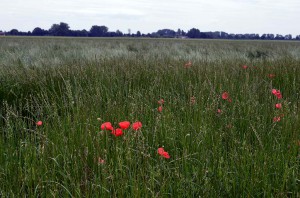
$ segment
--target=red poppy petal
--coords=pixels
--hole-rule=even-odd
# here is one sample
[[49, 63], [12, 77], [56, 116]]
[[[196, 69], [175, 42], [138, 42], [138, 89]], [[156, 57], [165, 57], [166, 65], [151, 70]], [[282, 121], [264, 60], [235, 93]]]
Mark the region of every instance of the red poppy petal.
[[112, 124], [110, 122], [106, 122], [101, 125], [101, 130], [113, 130]]
[[159, 155], [163, 155], [164, 151], [165, 153], [164, 148], [161, 147], [160, 149], [159, 147], [157, 151]]
[[128, 121], [124, 121], [119, 123], [120, 128], [125, 130], [126, 129], [130, 127], [130, 122]]
[[133, 130], [138, 130], [142, 127], [142, 123], [140, 122], [135, 122], [135, 124], [134, 122], [132, 126]]
[[43, 122], [41, 121], [37, 121], [39, 122], [36, 122], [37, 127], [38, 126], [42, 126]]
[[114, 130], [111, 132], [111, 134], [116, 136], [116, 137], [124, 135], [123, 134], [123, 133], [122, 129], [118, 128]]
[[163, 108], [164, 107], [160, 106], [158, 108], [158, 112], [162, 112]]
[[278, 109], [281, 109], [282, 108], [282, 104], [281, 103], [277, 103], [276, 105], [275, 103], [275, 107]]
[[229, 96], [228, 92], [223, 92], [222, 95], [222, 99], [226, 100], [230, 97]]
[[167, 153], [169, 152], [164, 152], [162, 155], [163, 157], [169, 159], [170, 157], [171, 156]]

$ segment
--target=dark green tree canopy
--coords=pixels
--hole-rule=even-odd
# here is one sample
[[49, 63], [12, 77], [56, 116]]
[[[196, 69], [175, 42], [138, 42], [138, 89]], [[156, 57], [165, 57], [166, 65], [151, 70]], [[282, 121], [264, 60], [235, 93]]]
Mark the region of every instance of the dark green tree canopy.
[[101, 37], [106, 36], [107, 32], [108, 32], [108, 28], [105, 26], [99, 26], [95, 25], [91, 27], [90, 32], [90, 36], [95, 37]]
[[69, 36], [70, 32], [69, 28], [70, 30], [70, 28], [68, 24], [63, 22], [59, 23], [61, 24], [53, 24], [51, 28], [49, 29], [49, 33], [54, 36]]
[[34, 28], [34, 30], [32, 31], [32, 35], [35, 36], [43, 36], [47, 34], [48, 32], [48, 31], [43, 29], [39, 27], [38, 27]]
[[268, 40], [300, 40], [300, 35], [296, 35], [294, 38], [291, 34], [284, 35], [276, 34], [264, 34], [260, 35], [256, 33], [249, 33], [241, 34], [227, 33], [223, 31], [216, 31], [200, 32], [200, 30], [196, 28], [192, 28], [186, 32], [179, 28], [175, 31], [171, 29], [161, 29], [155, 32], [142, 34], [139, 30], [135, 33], [131, 33], [130, 27], [128, 30], [128, 34], [123, 34], [120, 30], [112, 31], [108, 31], [108, 27], [101, 25], [94, 25], [88, 30], [71, 30], [68, 24], [63, 22], [58, 23], [60, 24], [53, 24], [49, 30], [45, 30], [39, 27], [34, 28], [32, 32], [29, 31], [25, 32], [20, 31], [17, 29], [13, 29], [9, 31], [0, 32], [1, 36], [5, 35], [22, 36], [62, 36], [85, 37], [134, 37], [140, 37], [163, 38], [190, 38], [213, 39], [247, 39], [251, 40], [255, 39]]
[[189, 30], [186, 35], [190, 38], [200, 38], [201, 37], [200, 30], [195, 28], [193, 28]]
[[160, 37], [175, 37], [176, 33], [174, 30], [168, 29], [161, 29], [163, 30], [158, 30], [157, 33]]
[[20, 32], [16, 29], [12, 29], [9, 33], [11, 34], [9, 35], [18, 35], [19, 33]]

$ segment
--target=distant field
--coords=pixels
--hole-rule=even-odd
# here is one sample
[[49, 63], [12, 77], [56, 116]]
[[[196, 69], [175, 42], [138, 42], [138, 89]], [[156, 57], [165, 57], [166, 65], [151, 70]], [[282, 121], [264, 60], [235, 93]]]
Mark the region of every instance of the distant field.
[[[0, 37], [0, 125], [1, 129], [0, 146], [0, 197], [9, 197], [147, 197], [300, 197], [300, 42], [204, 40], [157, 39], [125, 39], [26, 37]], [[120, 121], [129, 121], [131, 126], [118, 136], [117, 131], [101, 130], [101, 125], [109, 121], [116, 130]], [[142, 127], [136, 130], [132, 128], [132, 122], [142, 122]]]

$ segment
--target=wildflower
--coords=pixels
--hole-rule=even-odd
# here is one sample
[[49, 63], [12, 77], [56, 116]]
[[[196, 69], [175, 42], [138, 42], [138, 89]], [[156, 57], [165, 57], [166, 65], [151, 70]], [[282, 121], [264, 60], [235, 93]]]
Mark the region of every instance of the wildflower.
[[278, 122], [282, 119], [281, 118], [280, 116], [276, 116], [273, 118], [273, 122]]
[[162, 155], [164, 151], [165, 150], [161, 147], [159, 148], [158, 148], [157, 152], [158, 150], [158, 154]]
[[277, 98], [280, 99], [282, 98], [282, 95], [279, 91], [276, 95]]
[[278, 109], [281, 109], [282, 108], [282, 104], [281, 103], [277, 103], [276, 105], [275, 103], [275, 107]]
[[164, 104], [164, 99], [160, 99], [158, 102], [159, 106], [160, 105]]
[[272, 94], [274, 95], [279, 99], [283, 98], [282, 97], [282, 95], [280, 91], [280, 90], [272, 89]]
[[98, 165], [104, 164], [105, 162], [105, 160], [100, 157], [98, 157]]
[[247, 69], [249, 67], [246, 65], [241, 66], [244, 68], [242, 69]]
[[191, 61], [187, 62], [184, 66], [186, 68], [190, 68], [192, 66], [192, 62]]
[[270, 78], [274, 78], [275, 76], [275, 74], [269, 74], [268, 77]]
[[133, 130], [137, 130], [136, 131], [140, 129], [141, 129], [142, 125], [142, 123], [140, 122], [136, 122], [132, 124], [132, 126]]
[[120, 128], [125, 130], [126, 129], [130, 127], [130, 122], [128, 121], [124, 121], [119, 123]]
[[163, 108], [162, 106], [159, 106], [157, 110], [159, 111], [157, 112], [162, 112]]
[[228, 92], [223, 92], [222, 94], [222, 98], [223, 100], [227, 100], [229, 97], [229, 96]]
[[116, 136], [116, 137], [124, 135], [123, 134], [123, 132], [121, 128], [116, 128], [118, 129], [112, 130], [111, 134]]
[[43, 122], [41, 121], [37, 121], [36, 124], [38, 126], [42, 126]]
[[113, 129], [112, 124], [110, 122], [106, 122], [101, 125], [101, 130], [111, 130], [112, 131]]
[[222, 110], [221, 109], [217, 109], [217, 113], [220, 114], [222, 113]]
[[192, 96], [190, 99], [190, 104], [193, 105], [196, 103], [196, 97]]
[[170, 158], [170, 154], [169, 156], [168, 152], [165, 151], [164, 148], [160, 147], [160, 149], [159, 147], [157, 151], [158, 153], [158, 154], [167, 159], [169, 159]]
[[275, 95], [277, 94], [277, 90], [276, 89], [272, 89], [272, 94]]

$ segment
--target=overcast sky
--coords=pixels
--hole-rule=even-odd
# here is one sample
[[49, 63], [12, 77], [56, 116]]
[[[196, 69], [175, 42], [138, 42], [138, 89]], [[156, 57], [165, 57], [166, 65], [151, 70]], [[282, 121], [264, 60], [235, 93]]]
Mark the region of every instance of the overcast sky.
[[108, 27], [110, 31], [115, 31], [118, 29], [125, 33], [130, 29], [133, 34], [138, 30], [144, 33], [150, 33], [164, 28], [168, 28], [176, 30], [179, 28], [186, 31], [194, 27], [200, 29], [200, 31], [224, 31], [228, 33], [264, 33], [300, 35], [300, 0], [197, 0], [108, 0], [4, 0], [0, 0], [0, 30], [7, 31], [15, 28], [21, 31], [31, 31], [36, 27], [40, 27], [44, 29], [49, 29], [53, 23], [67, 22], [72, 30], [79, 29], [84, 29], [89, 30], [92, 25], [104, 25]]

